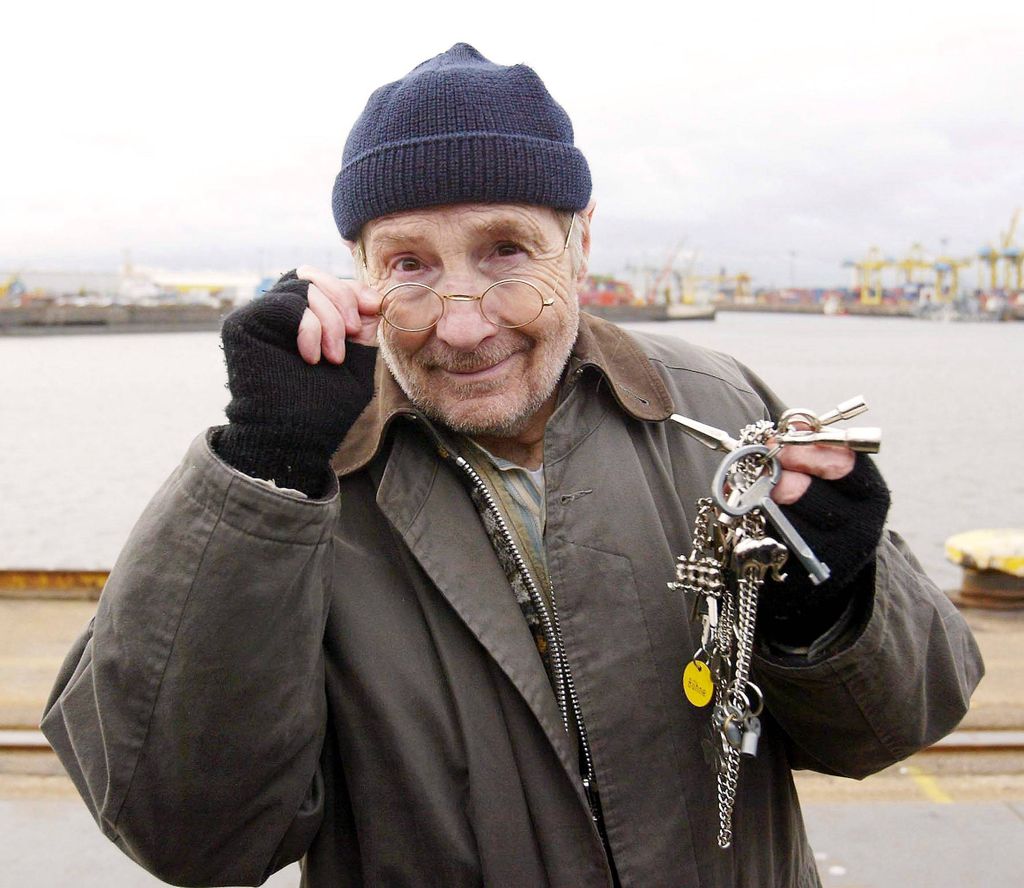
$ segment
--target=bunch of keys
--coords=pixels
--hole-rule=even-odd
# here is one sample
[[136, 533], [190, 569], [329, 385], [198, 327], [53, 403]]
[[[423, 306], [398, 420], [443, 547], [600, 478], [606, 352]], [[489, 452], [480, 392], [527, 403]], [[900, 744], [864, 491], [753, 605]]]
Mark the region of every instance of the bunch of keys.
[[[833, 424], [867, 411], [866, 402], [859, 395], [820, 415], [801, 407], [785, 411], [776, 424], [764, 420], [745, 426], [735, 439], [724, 431], [677, 414], [669, 417], [700, 442], [727, 454], [713, 477], [711, 495], [698, 501], [691, 554], [677, 558], [676, 581], [667, 585], [691, 596], [691, 620], [701, 626], [701, 644], [684, 670], [682, 683], [685, 697], [698, 708], [714, 703], [704, 746], [705, 756], [717, 775], [720, 822], [718, 846], [728, 849], [732, 839], [731, 825], [741, 757], [755, 757], [761, 730], [762, 692], [750, 679], [758, 594], [770, 569], [775, 580], [785, 580], [782, 570], [792, 550], [815, 586], [829, 579], [830, 572], [770, 497], [783, 471], [777, 457], [783, 447], [813, 444], [841, 445], [858, 452], [877, 453], [882, 435], [878, 428], [826, 429]], [[769, 521], [782, 542], [766, 534]]]

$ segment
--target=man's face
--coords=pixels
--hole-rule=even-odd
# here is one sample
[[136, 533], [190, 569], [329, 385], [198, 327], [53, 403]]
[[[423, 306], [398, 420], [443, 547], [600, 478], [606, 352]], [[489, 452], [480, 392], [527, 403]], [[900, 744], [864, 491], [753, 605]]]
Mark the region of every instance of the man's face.
[[411, 401], [433, 418], [464, 434], [515, 438], [540, 414], [551, 409], [555, 389], [577, 335], [579, 318], [576, 285], [568, 251], [563, 251], [566, 235], [553, 211], [539, 207], [471, 204], [405, 212], [371, 221], [363, 231], [368, 283], [382, 293], [398, 283], [425, 283], [441, 294], [479, 295], [497, 279], [520, 278], [535, 284], [552, 303], [530, 324], [514, 329], [501, 328], [485, 320], [478, 303], [446, 300], [443, 317], [432, 330], [411, 334], [382, 323], [379, 330], [380, 347], [388, 367]]

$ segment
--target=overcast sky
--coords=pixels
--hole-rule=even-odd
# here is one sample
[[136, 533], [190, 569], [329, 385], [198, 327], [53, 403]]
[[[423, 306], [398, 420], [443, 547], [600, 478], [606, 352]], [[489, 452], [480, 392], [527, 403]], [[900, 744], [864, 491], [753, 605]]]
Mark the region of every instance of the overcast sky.
[[896, 256], [918, 240], [933, 252], [969, 255], [998, 238], [1024, 195], [1024, 4], [1017, 2], [677, 3], [612, 2], [604, 13], [576, 3], [453, 3], [351, 2], [61, 2], [0, 12], [4, 40], [4, 132], [0, 152], [0, 269], [115, 269], [129, 250], [134, 263], [173, 269], [252, 269], [273, 273], [306, 262], [346, 270], [345, 256], [330, 213], [330, 192], [347, 132], [373, 89], [459, 41], [470, 42], [495, 62], [531, 64], [573, 118], [577, 143], [591, 163], [597, 202], [592, 269], [615, 273], [630, 264], [659, 264], [684, 241], [700, 271], [749, 271], [759, 285], [828, 284], [851, 280], [841, 263], [876, 244]]

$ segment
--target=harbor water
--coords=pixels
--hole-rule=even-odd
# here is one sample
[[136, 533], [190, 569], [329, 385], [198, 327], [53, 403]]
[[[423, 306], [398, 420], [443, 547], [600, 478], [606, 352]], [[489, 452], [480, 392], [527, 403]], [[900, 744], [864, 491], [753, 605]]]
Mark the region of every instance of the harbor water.
[[[936, 582], [945, 589], [956, 586], [960, 570], [944, 561], [943, 540], [954, 533], [972, 528], [1024, 526], [1024, 397], [1021, 390], [1024, 325], [1009, 323], [944, 323], [899, 319], [720, 313], [716, 321], [633, 324], [631, 328], [684, 338], [732, 354], [751, 368], [790, 405], [822, 410], [861, 392], [872, 408], [852, 424], [882, 426], [883, 448], [877, 459], [893, 493], [889, 524], [906, 538]], [[109, 568], [146, 501], [176, 464], [192, 438], [209, 425], [221, 423], [228, 395], [217, 333], [150, 333], [21, 337], [0, 339], [0, 568]]]

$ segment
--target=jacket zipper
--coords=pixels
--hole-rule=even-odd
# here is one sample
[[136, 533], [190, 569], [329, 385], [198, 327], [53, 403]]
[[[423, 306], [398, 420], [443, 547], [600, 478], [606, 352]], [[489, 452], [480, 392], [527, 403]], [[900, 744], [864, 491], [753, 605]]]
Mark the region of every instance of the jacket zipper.
[[552, 667], [555, 674], [555, 694], [565, 730], [569, 733], [569, 710], [573, 713], [579, 735], [582, 764], [582, 782], [592, 818], [601, 832], [600, 810], [592, 758], [580, 703], [566, 655], [559, 622], [553, 584], [548, 584], [551, 604], [550, 613], [494, 499], [485, 482], [463, 457], [452, 454], [457, 465], [468, 476], [495, 516], [499, 532], [512, 554], [517, 569], [525, 580], [530, 598], [541, 617], [542, 630], [549, 649], [552, 653]]
[[570, 668], [566, 659], [564, 642], [562, 638], [553, 584], [549, 581], [548, 587], [550, 595], [553, 627], [563, 661], [563, 675], [566, 686], [568, 700], [573, 712], [579, 734], [581, 755], [583, 760], [582, 782], [591, 812], [592, 818], [603, 836], [603, 828], [600, 816], [600, 810], [592, 758], [581, 708]]

